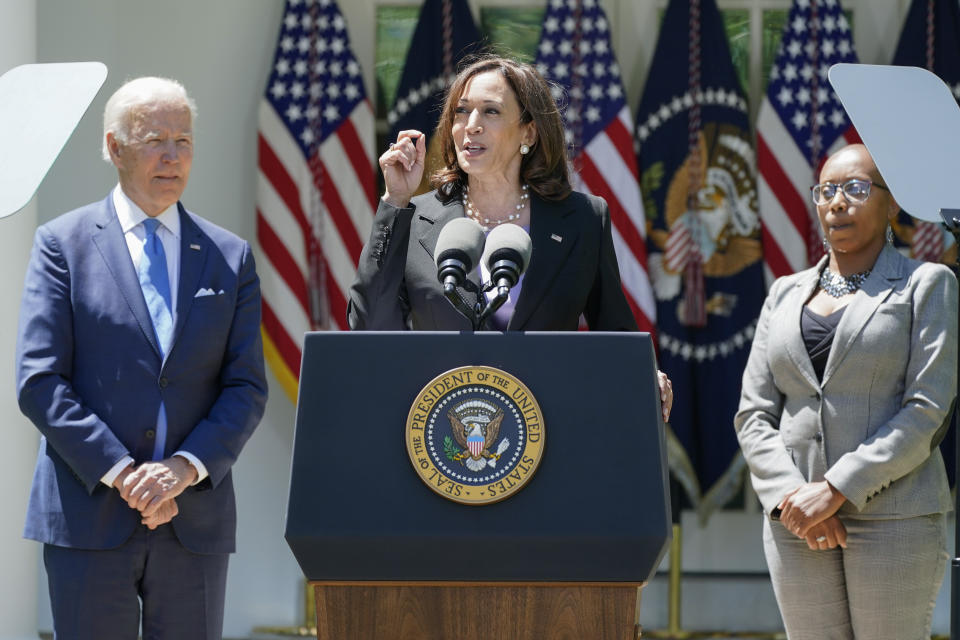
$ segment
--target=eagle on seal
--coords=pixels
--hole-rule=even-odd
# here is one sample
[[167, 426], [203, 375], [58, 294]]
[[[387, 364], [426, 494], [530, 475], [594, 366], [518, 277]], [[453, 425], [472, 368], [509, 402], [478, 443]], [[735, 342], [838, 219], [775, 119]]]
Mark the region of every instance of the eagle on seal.
[[491, 453], [490, 449], [496, 442], [504, 416], [503, 409], [498, 409], [488, 423], [469, 421], [465, 425], [453, 410], [448, 411], [448, 416], [456, 442], [463, 448], [461, 452], [455, 456], [456, 460], [463, 461], [466, 466], [474, 471], [480, 471], [488, 465], [495, 466], [496, 461], [500, 459], [502, 451]]

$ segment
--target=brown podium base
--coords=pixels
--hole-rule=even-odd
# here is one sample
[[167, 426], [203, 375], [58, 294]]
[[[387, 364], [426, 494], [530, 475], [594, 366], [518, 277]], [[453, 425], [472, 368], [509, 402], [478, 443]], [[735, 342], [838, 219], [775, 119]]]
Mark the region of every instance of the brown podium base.
[[498, 639], [523, 640], [634, 640], [639, 637], [637, 618], [641, 584], [604, 583], [600, 584], [436, 583], [344, 583], [312, 582], [315, 588], [318, 640], [487, 640]]

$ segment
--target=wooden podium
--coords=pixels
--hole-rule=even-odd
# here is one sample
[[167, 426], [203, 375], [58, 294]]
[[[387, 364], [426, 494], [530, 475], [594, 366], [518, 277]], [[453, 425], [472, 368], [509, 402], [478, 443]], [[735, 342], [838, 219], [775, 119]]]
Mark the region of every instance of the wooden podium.
[[[639, 589], [656, 569], [669, 544], [671, 529], [664, 443], [652, 343], [647, 333], [437, 333], [317, 332], [305, 338], [285, 539], [315, 591], [319, 640], [487, 640], [510, 639], [631, 640], [639, 636]], [[541, 465], [527, 485], [504, 501], [481, 506], [454, 503], [431, 490], [414, 471], [403, 436], [408, 412], [423, 387], [438, 375], [461, 366], [491, 366], [507, 372], [523, 382], [541, 406], [546, 440]]]

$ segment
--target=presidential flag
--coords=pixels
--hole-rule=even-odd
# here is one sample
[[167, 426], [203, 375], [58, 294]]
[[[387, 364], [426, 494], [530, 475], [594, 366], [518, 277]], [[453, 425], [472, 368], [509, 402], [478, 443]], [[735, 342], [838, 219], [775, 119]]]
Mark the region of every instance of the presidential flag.
[[393, 105], [387, 116], [391, 141], [395, 140], [399, 130], [418, 129], [431, 137], [438, 121], [446, 90], [455, 78], [458, 64], [463, 57], [479, 51], [481, 38], [466, 0], [425, 0], [421, 8], [418, 20], [407, 55]]
[[597, 0], [549, 0], [543, 23], [535, 64], [542, 76], [553, 83], [554, 98], [560, 103], [567, 102], [563, 114], [566, 135], [574, 168], [574, 188], [603, 197], [609, 205], [614, 241], [623, 287], [641, 331], [653, 331], [656, 313], [646, 262], [645, 224], [632, 139], [632, 119], [626, 103], [620, 72], [611, 44], [608, 19]]
[[636, 132], [648, 229], [648, 264], [656, 300], [660, 365], [685, 397], [674, 405], [670, 425], [678, 446], [668, 448], [671, 470], [703, 517], [735, 496], [743, 481], [744, 467], [732, 425], [740, 394], [740, 383], [764, 295], [760, 230], [747, 102], [733, 65], [723, 24], [715, 0], [671, 0], [666, 10], [648, 78], [638, 110]]
[[292, 401], [296, 399], [303, 333], [310, 330], [346, 328], [347, 295], [355, 273], [364, 240], [369, 234], [374, 213], [375, 189], [373, 167], [373, 114], [365, 92], [360, 66], [352, 52], [344, 18], [333, 0], [287, 0], [267, 87], [259, 108], [256, 256], [262, 291], [262, 330], [266, 360]]
[[[960, 5], [954, 0], [913, 0], [906, 18], [893, 61], [894, 65], [904, 65], [924, 68], [936, 74], [951, 88], [956, 98], [960, 101]], [[956, 262], [957, 248], [952, 236], [943, 229], [942, 225], [913, 218], [902, 210], [892, 225], [895, 245], [902, 251], [917, 259], [944, 262], [952, 266]], [[951, 486], [956, 483], [956, 427], [949, 430], [940, 445]]]
[[[893, 61], [894, 65], [914, 66], [924, 68], [934, 73], [950, 86], [955, 96], [960, 100], [960, 5], [954, 0], [913, 0], [906, 18]], [[916, 259], [953, 263], [956, 255], [956, 249], [952, 238], [941, 225], [912, 218], [902, 210], [892, 225], [897, 246]]]
[[763, 226], [763, 250], [767, 281], [802, 270], [815, 263], [824, 253], [822, 235], [810, 195], [810, 186], [816, 183], [822, 162], [834, 151], [859, 139], [828, 79], [828, 70], [834, 63], [857, 63], [850, 26], [838, 0], [794, 0], [788, 15], [757, 122], [757, 159], [760, 214]]

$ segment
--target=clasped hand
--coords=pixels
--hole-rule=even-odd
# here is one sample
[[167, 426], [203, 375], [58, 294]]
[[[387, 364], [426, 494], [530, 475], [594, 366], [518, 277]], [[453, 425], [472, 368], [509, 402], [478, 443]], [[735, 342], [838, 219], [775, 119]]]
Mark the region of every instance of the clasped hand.
[[[806, 539], [811, 548], [831, 548], [838, 544], [845, 547], [846, 533], [841, 522], [834, 516], [847, 498], [826, 481], [806, 483], [789, 493], [780, 503], [780, 521], [788, 530], [798, 537]], [[819, 546], [832, 540], [835, 542], [830, 546]], [[817, 537], [826, 539], [817, 542]]]
[[161, 461], [144, 463], [136, 467], [129, 467], [123, 470], [114, 481], [114, 487], [118, 489], [122, 498], [130, 507], [139, 511], [141, 515], [141, 522], [151, 530], [172, 520], [179, 512], [174, 498], [179, 495], [196, 479], [197, 474], [196, 469], [183, 458], [175, 456]]

